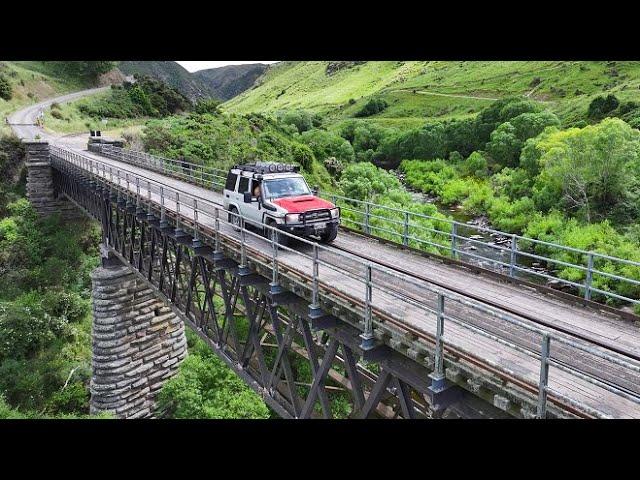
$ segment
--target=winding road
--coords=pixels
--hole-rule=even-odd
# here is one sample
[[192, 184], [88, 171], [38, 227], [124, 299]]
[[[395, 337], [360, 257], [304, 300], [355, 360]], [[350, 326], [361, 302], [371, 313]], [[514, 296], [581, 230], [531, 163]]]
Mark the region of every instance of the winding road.
[[[15, 134], [22, 139], [28, 141], [33, 141], [37, 135], [41, 140], [45, 140], [54, 143], [61, 136], [46, 131], [35, 124], [36, 119], [41, 112], [48, 108], [54, 103], [65, 103], [108, 90], [111, 87], [99, 87], [80, 91], [48, 99], [19, 110], [8, 116], [9, 122]], [[83, 140], [86, 144], [86, 135]]]

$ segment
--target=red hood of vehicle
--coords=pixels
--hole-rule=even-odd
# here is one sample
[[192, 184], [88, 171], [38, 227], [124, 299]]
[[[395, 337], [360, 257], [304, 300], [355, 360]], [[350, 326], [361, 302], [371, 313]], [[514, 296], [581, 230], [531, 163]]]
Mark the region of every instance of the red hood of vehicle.
[[275, 204], [284, 209], [289, 213], [303, 213], [311, 210], [324, 209], [330, 209], [336, 207], [332, 203], [311, 195], [304, 195], [302, 196], [288, 197], [272, 200], [271, 203]]

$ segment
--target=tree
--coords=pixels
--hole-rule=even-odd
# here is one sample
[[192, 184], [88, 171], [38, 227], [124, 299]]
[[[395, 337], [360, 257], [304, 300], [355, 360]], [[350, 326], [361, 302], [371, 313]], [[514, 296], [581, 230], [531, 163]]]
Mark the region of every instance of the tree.
[[7, 79], [3, 76], [0, 76], [0, 98], [5, 99], [3, 100], [9, 101], [12, 97], [12, 89], [11, 85]]
[[516, 129], [509, 121], [501, 124], [498, 128], [491, 133], [489, 142], [487, 143], [486, 148], [492, 159], [502, 166], [510, 166], [512, 167], [517, 165], [519, 156], [522, 146], [522, 141], [518, 138]]
[[537, 161], [540, 172], [534, 183], [534, 199], [539, 210], [548, 211], [553, 208], [565, 209], [574, 215], [587, 221], [609, 218], [615, 220], [628, 222], [639, 216], [637, 198], [640, 188], [640, 133], [619, 119], [612, 118], [581, 129], [575, 128], [562, 131], [552, 129], [527, 145], [529, 161]]
[[556, 115], [550, 112], [544, 111], [540, 112], [528, 112], [520, 114], [508, 121], [498, 126], [498, 128], [491, 133], [490, 140], [485, 147], [494, 160], [498, 162], [500, 165], [514, 167], [518, 166], [522, 149], [526, 141], [530, 138], [538, 136], [547, 127], [559, 126], [560, 122]]

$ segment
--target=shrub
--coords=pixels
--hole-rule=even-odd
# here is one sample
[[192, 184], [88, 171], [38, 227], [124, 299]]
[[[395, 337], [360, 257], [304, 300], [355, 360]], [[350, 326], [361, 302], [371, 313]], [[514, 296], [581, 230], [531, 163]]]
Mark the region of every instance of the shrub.
[[51, 111], [51, 115], [52, 117], [57, 119], [62, 120], [65, 118], [63, 114], [59, 111], [61, 110], [56, 110], [52, 109]]
[[220, 112], [218, 108], [221, 102], [217, 99], [212, 98], [198, 101], [194, 109], [195, 112], [199, 114], [217, 114]]
[[594, 120], [599, 120], [605, 117], [609, 113], [616, 109], [620, 103], [616, 96], [612, 94], [610, 94], [605, 97], [603, 96], [599, 96], [593, 99], [589, 105], [587, 113], [588, 118]]
[[295, 110], [284, 110], [276, 112], [276, 117], [278, 122], [284, 125], [294, 125], [299, 133], [301, 133], [310, 130], [315, 127], [319, 127], [321, 124], [321, 117], [315, 113], [300, 109]]
[[5, 99], [3, 100], [9, 101], [12, 97], [12, 89], [11, 85], [7, 79], [3, 76], [0, 75], [0, 98]]
[[314, 152], [308, 145], [304, 144], [296, 143], [292, 143], [291, 154], [294, 161], [297, 163], [304, 169], [308, 172], [313, 172], [313, 163], [315, 159]]
[[357, 112], [353, 115], [356, 117], [366, 117], [374, 115], [383, 111], [388, 107], [388, 103], [384, 99], [380, 98], [372, 98]]
[[480, 152], [473, 152], [468, 158], [461, 163], [459, 167], [460, 171], [463, 176], [468, 176], [483, 177], [487, 176], [488, 172], [487, 168], [488, 166], [487, 161], [484, 157]]

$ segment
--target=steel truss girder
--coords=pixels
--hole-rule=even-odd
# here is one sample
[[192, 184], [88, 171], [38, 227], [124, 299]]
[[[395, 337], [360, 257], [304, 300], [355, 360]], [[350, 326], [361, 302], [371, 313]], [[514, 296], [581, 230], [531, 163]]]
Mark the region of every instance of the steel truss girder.
[[[101, 178], [91, 179], [86, 171], [58, 159], [54, 163], [54, 186], [102, 224], [103, 242], [122, 260], [129, 264], [214, 350], [223, 360], [281, 416], [295, 418], [329, 418], [333, 416], [331, 400], [333, 392], [344, 392], [350, 405], [349, 417], [364, 418], [374, 415], [409, 418], [430, 416], [428, 370], [391, 349], [361, 362], [366, 355], [360, 348], [360, 331], [339, 319], [323, 323], [321, 332], [314, 332], [306, 301], [291, 292], [270, 293], [268, 279], [255, 273], [244, 274], [232, 259], [215, 259], [210, 245], [194, 246], [190, 235], [175, 236], [175, 224], [162, 228], [157, 218], [135, 210], [135, 194], [120, 189]], [[306, 363], [310, 366], [306, 373], [299, 366]], [[294, 361], [295, 357], [301, 360], [298, 367]]]

